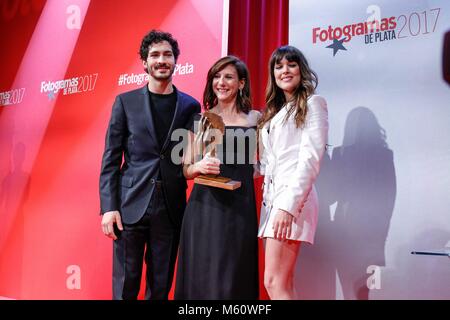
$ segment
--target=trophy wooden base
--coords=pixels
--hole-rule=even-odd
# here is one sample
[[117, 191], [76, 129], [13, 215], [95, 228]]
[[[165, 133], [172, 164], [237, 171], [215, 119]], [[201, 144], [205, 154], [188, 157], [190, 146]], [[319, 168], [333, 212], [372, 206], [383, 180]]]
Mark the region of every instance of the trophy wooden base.
[[228, 190], [234, 190], [240, 187], [241, 186], [241, 182], [232, 180], [229, 178], [217, 176], [209, 175], [200, 175], [195, 178], [194, 179], [194, 183], [195, 183], [208, 186], [215, 187]]

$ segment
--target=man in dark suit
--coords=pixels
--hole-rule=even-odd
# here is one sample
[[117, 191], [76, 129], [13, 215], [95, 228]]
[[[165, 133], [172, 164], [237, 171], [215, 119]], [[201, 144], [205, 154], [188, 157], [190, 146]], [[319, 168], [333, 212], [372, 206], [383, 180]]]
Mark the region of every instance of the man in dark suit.
[[179, 232], [186, 203], [186, 184], [181, 165], [171, 157], [172, 150], [178, 141], [171, 141], [171, 135], [174, 130], [187, 127], [192, 115], [200, 112], [200, 104], [194, 98], [177, 90], [172, 83], [172, 76], [179, 53], [178, 43], [169, 33], [153, 30], [143, 38], [140, 49], [140, 55], [145, 69], [149, 76], [149, 82], [145, 87], [118, 95], [115, 100], [106, 136], [100, 179], [100, 192], [102, 220], [102, 229], [105, 235], [114, 239], [113, 278], [113, 299], [136, 299], [139, 292], [143, 261], [145, 260], [147, 269], [145, 299], [167, 299], [172, 281], [179, 239]]

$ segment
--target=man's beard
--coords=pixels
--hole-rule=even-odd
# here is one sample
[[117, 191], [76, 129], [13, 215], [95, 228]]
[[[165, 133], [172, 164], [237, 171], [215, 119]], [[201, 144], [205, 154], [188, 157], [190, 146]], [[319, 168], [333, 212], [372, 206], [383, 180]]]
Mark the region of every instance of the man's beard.
[[[172, 66], [165, 64], [159, 64], [161, 65], [156, 65], [152, 68], [150, 70], [150, 75], [154, 78], [158, 80], [166, 80], [171, 78], [174, 71], [175, 66], [170, 67]], [[169, 69], [167, 73], [160, 75], [162, 74], [158, 74], [158, 69], [162, 67], [166, 67]]]

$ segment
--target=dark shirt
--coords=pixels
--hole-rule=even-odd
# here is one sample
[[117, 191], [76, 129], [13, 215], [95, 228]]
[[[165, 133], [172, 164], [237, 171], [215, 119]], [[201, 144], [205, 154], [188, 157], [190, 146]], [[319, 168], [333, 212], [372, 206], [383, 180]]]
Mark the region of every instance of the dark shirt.
[[157, 139], [159, 143], [160, 150], [161, 150], [166, 140], [169, 133], [170, 126], [171, 126], [175, 111], [177, 99], [177, 95], [175, 90], [170, 94], [158, 94], [150, 92], [150, 102], [151, 110], [153, 118], [153, 122], [157, 136]]

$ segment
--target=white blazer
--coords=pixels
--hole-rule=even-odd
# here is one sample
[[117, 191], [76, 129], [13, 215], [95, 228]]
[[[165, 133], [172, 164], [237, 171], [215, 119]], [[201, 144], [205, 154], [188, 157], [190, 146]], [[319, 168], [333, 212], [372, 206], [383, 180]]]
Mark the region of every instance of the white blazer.
[[265, 175], [263, 189], [263, 202], [261, 206], [260, 223], [258, 237], [274, 237], [273, 228], [273, 222], [277, 209], [283, 209], [294, 216], [291, 234], [288, 239], [313, 243], [318, 217], [318, 201], [314, 183], [319, 172], [321, 160], [326, 148], [328, 133], [328, 115], [326, 99], [318, 95], [313, 95], [308, 99], [306, 120], [303, 127], [297, 128], [294, 117], [295, 110], [285, 122], [288, 106], [284, 106], [261, 130], [261, 138], [263, 146], [260, 168], [261, 174]]

